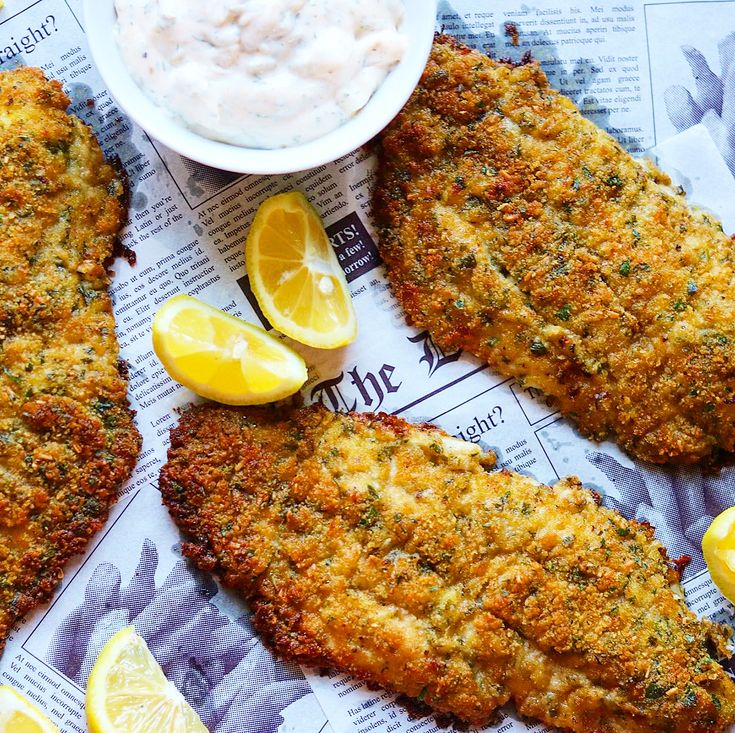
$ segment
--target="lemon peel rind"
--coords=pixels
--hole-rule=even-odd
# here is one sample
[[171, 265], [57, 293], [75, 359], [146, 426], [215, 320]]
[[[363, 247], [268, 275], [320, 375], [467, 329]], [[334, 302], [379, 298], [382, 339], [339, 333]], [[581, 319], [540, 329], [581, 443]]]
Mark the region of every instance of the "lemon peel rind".
[[725, 552], [735, 550], [735, 535], [732, 541], [732, 547], [722, 547], [735, 529], [735, 507], [730, 507], [718, 515], [712, 522], [702, 538], [702, 552], [712, 580], [725, 598], [732, 603], [735, 603], [735, 572], [731, 569], [723, 556]]

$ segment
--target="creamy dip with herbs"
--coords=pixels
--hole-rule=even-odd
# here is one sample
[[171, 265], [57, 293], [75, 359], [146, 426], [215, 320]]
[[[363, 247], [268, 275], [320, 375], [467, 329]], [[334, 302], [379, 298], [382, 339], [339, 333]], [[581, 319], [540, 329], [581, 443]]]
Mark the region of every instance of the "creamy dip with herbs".
[[272, 148], [291, 146], [313, 140], [343, 124], [364, 106], [406, 50], [407, 40], [401, 31], [404, 11], [402, 0], [114, 0], [118, 18], [117, 41], [133, 78], [154, 101], [184, 121], [189, 128], [206, 137], [247, 147]]

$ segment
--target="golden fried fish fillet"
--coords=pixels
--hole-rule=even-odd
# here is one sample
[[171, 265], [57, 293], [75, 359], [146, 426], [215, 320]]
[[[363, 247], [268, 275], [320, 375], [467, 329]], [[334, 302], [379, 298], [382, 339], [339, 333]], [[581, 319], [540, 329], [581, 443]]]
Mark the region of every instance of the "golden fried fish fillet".
[[418, 89], [381, 138], [375, 205], [382, 254], [396, 295], [413, 325], [427, 329], [442, 349], [464, 349], [484, 360], [498, 372], [551, 395], [561, 412], [575, 421], [583, 433], [597, 440], [612, 436], [631, 454], [656, 463], [690, 463], [735, 450], [735, 245], [710, 214], [690, 208], [662, 172], [633, 160], [609, 135], [582, 117], [571, 101], [553, 90], [536, 62], [516, 67], [490, 59], [446, 37], [438, 37]]
[[69, 102], [57, 81], [47, 81], [39, 69], [25, 68], [0, 74], [0, 654], [13, 624], [27, 611], [50, 597], [70, 556], [80, 552], [105, 519], [120, 483], [130, 475], [141, 443], [127, 403], [127, 379], [121, 374], [105, 264], [125, 216], [123, 185], [107, 163], [88, 126], [65, 112]]
[[163, 498], [177, 524], [193, 539], [183, 549], [201, 568], [216, 571], [227, 585], [242, 591], [254, 612], [254, 624], [278, 653], [296, 662], [346, 671], [477, 726], [488, 722], [497, 708], [512, 699], [521, 713], [578, 733], [697, 733], [724, 731], [735, 719], [735, 685], [713, 657], [725, 656], [726, 631], [695, 617], [671, 587], [679, 580], [650, 529], [601, 506], [573, 477], [550, 487], [509, 471], [487, 473], [494, 457], [431, 426], [416, 426], [386, 415], [332, 413], [320, 406], [235, 409], [205, 405], [188, 410], [172, 433], [171, 448], [159, 482]]

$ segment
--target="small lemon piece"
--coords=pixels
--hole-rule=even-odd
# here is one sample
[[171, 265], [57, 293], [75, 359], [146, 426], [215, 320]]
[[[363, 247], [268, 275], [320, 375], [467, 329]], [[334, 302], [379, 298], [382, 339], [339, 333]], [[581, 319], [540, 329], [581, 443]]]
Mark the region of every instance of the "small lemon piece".
[[296, 392], [307, 379], [307, 367], [300, 355], [259, 327], [241, 320], [188, 295], [177, 295], [165, 302], [153, 319], [153, 347], [166, 370], [172, 378], [201, 396], [223, 403], [237, 405], [266, 403], [284, 398]]
[[90, 674], [86, 695], [86, 709], [90, 733], [195, 733], [207, 733], [207, 729], [179, 691], [166, 677], [142, 638], [129, 626], [116, 633], [102, 649]]
[[252, 289], [264, 314], [275, 328], [295, 340], [313, 347], [331, 349], [347, 345], [356, 339], [357, 321], [346, 279], [318, 214], [301, 192], [290, 192], [273, 196], [262, 203], [256, 214], [246, 241], [246, 265]]
[[735, 603], [735, 507], [731, 507], [718, 515], [712, 522], [702, 539], [702, 547], [704, 558], [713, 581], [728, 600]]
[[0, 733], [59, 733], [59, 729], [35, 706], [21, 694], [12, 687], [4, 685], [0, 687]]

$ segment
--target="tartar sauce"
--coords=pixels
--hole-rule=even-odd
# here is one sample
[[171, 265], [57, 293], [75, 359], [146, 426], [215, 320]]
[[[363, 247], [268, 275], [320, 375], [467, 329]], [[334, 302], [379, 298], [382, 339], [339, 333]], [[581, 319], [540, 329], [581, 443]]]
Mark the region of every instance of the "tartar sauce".
[[340, 126], [364, 106], [406, 50], [407, 41], [401, 30], [404, 11], [403, 0], [116, 0], [118, 45], [134, 79], [154, 101], [184, 121], [191, 129], [206, 137], [247, 147], [278, 148], [308, 142]]

